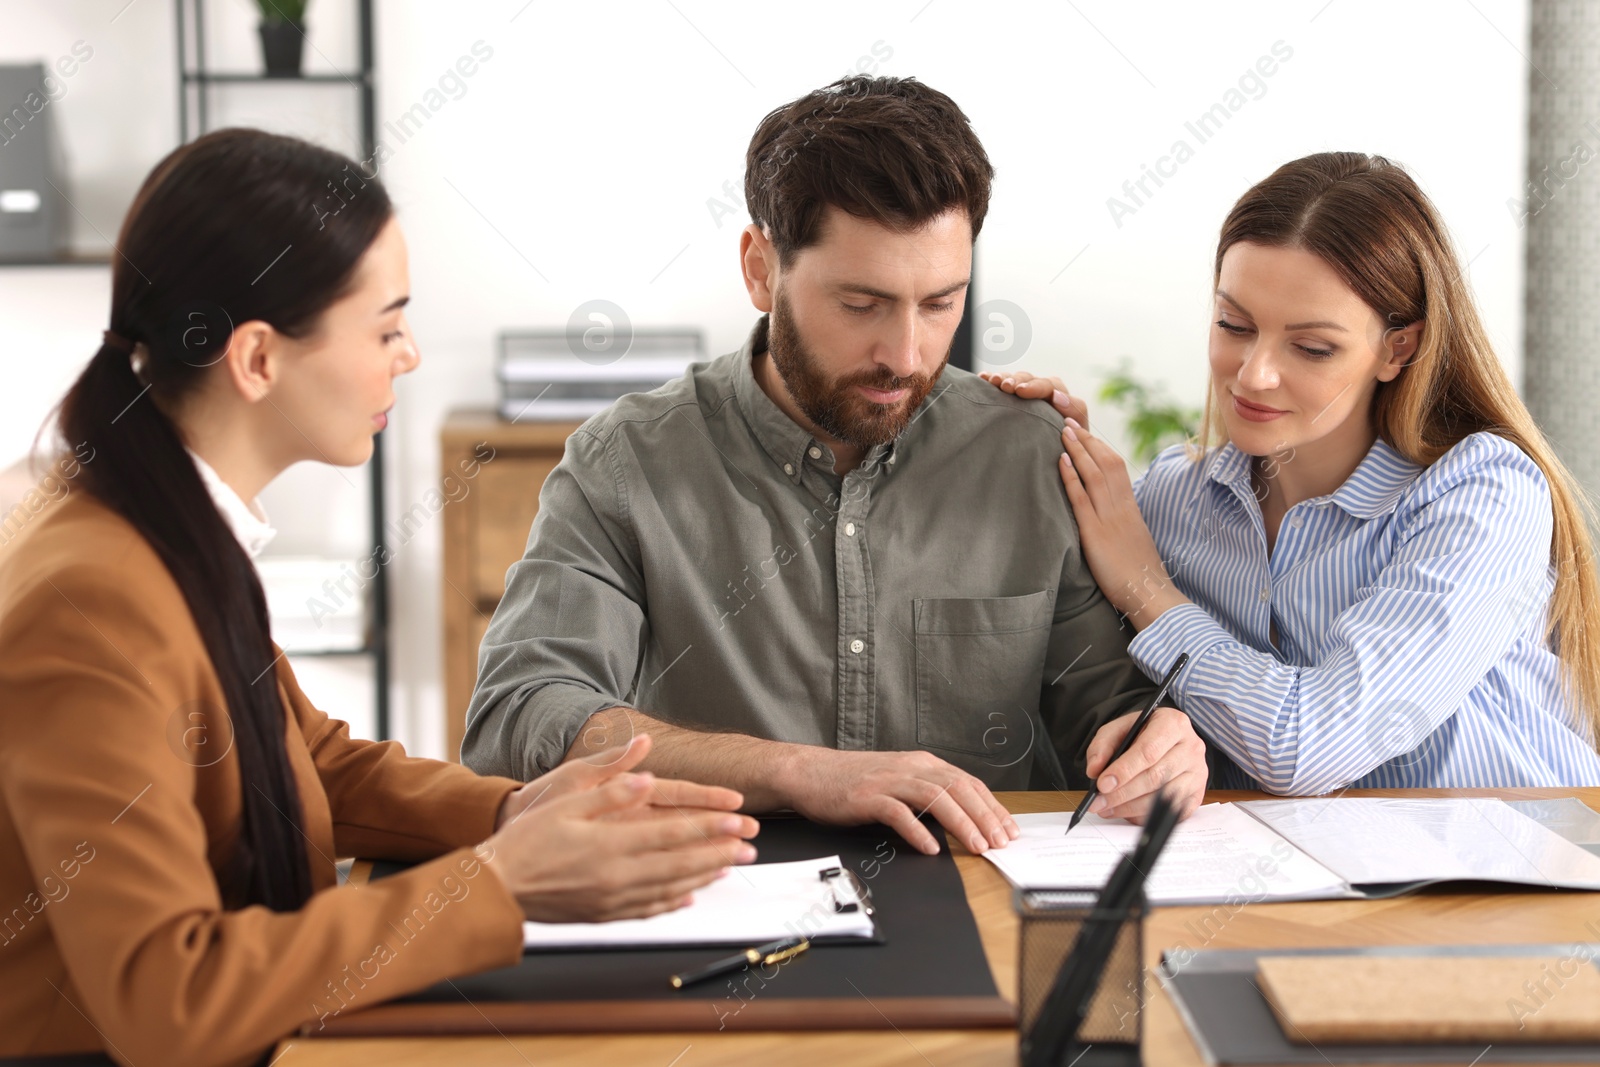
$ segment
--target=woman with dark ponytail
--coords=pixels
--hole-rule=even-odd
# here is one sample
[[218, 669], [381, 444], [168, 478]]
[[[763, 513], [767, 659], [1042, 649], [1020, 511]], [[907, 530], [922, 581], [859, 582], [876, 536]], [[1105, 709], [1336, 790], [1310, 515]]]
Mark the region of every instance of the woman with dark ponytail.
[[[271, 637], [266, 603], [252, 559], [272, 533], [254, 498], [278, 473], [299, 460], [362, 464], [394, 398], [393, 379], [419, 362], [404, 316], [408, 285], [405, 244], [383, 186], [344, 157], [291, 138], [242, 129], [220, 131], [174, 151], [144, 181], [119, 237], [110, 323], [98, 350], [62, 403], [57, 426], [75, 487], [0, 549], [0, 988], [0, 1055], [101, 1050], [128, 1064], [253, 1063], [295, 1029], [470, 971], [516, 963], [523, 920], [596, 921], [669, 911], [731, 864], [750, 860], [754, 821], [736, 815], [738, 793], [630, 773], [650, 748], [643, 737], [606, 762], [572, 763], [527, 785], [405, 755], [397, 744], [359, 741], [307, 701]], [[359, 855], [421, 861], [406, 872], [364, 888], [338, 887], [333, 857]]]

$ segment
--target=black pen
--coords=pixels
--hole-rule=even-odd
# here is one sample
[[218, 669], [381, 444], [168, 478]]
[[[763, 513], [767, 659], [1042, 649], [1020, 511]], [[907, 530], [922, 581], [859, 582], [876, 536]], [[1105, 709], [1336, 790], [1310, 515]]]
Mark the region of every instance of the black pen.
[[[1173, 683], [1188, 661], [1188, 653], [1180, 653], [1169, 670], [1148, 705], [1144, 708], [1107, 763], [1107, 767], [1123, 756], [1136, 740]], [[1069, 821], [1068, 833], [1080, 822], [1099, 793], [1096, 783], [1091, 782], [1091, 786]]]
[[765, 966], [780, 963], [807, 950], [811, 942], [803, 937], [791, 937], [748, 949], [736, 955], [716, 961], [698, 970], [672, 975], [669, 980], [674, 989], [680, 989], [687, 985], [758, 964]]

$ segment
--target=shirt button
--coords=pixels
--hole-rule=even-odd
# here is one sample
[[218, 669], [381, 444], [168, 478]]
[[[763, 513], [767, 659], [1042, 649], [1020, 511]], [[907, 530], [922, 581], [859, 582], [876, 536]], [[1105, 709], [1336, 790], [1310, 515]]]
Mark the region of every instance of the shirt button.
[[854, 654], [860, 654], [864, 649], [865, 645], [863, 641], [859, 639], [854, 639], [850, 645], [850, 651]]
[[1303, 526], [1303, 519], [1301, 515], [1296, 514], [1290, 517], [1290, 525], [1297, 530]]
[[857, 528], [853, 522], [846, 523], [845, 532], [847, 536], [854, 536]]
[[792, 477], [794, 473], [794, 467], [790, 464], [786, 463], [783, 467], [785, 474]]
[[822, 454], [820, 448], [813, 446], [808, 449], [808, 455], [813, 459], [819, 459]]
[[1270, 602], [1271, 596], [1270, 587], [1263, 586], [1259, 593], [1259, 597], [1262, 602]]

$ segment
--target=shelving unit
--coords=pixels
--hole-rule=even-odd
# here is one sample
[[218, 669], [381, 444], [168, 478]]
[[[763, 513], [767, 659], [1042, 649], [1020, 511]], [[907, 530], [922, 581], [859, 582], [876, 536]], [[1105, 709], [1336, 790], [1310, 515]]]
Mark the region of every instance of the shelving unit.
[[[270, 77], [260, 73], [210, 70], [207, 63], [205, 27], [206, 0], [175, 0], [177, 44], [179, 138], [184, 143], [211, 130], [210, 87], [221, 84], [258, 86], [315, 85], [355, 90], [358, 100], [363, 159], [370, 159], [376, 154], [376, 136], [372, 0], [357, 0], [359, 69], [350, 73], [320, 73], [286, 77]], [[390, 602], [387, 567], [379, 566], [370, 584], [370, 605], [364, 646], [353, 650], [293, 652], [295, 656], [363, 654], [372, 658], [374, 682], [374, 729], [378, 740], [389, 738]], [[369, 546], [374, 560], [385, 559], [385, 497], [384, 432], [375, 437], [373, 455], [369, 465], [368, 507], [371, 533]]]
[[88, 253], [68, 252], [49, 259], [25, 259], [0, 261], [0, 268], [74, 267], [109, 267], [112, 262], [112, 252], [94, 252]]

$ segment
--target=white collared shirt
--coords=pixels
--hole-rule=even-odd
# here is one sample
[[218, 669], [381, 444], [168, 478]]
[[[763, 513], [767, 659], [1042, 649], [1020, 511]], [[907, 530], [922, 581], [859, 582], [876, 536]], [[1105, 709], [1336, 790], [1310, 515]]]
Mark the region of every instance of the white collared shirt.
[[186, 448], [216, 506], [222, 514], [243, 548], [252, 559], [257, 558], [276, 534], [258, 500], [246, 503], [232, 487], [228, 485], [206, 461], [191, 449]]

